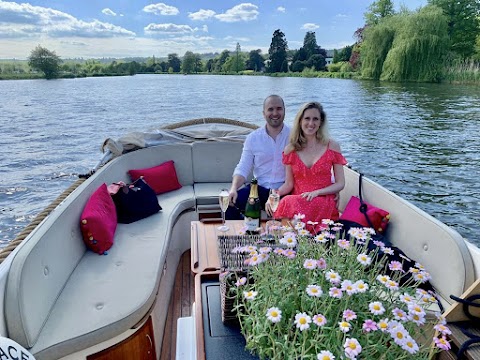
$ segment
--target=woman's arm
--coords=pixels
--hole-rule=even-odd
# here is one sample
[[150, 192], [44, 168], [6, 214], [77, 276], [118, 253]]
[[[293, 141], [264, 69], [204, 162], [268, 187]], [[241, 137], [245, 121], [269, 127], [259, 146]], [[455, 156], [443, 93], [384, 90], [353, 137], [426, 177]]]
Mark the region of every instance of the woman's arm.
[[292, 191], [293, 187], [293, 174], [292, 169], [290, 165], [285, 165], [285, 170], [286, 174], [285, 183], [278, 189], [280, 197], [288, 194]]

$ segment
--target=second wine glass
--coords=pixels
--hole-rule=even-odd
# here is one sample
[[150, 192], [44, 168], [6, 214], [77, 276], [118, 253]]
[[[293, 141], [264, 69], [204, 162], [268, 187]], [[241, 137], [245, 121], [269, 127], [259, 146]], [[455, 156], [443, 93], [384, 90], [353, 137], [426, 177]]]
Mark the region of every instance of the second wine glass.
[[268, 199], [271, 210], [272, 208], [273, 213], [272, 217], [273, 221], [272, 220], [272, 225], [276, 226], [280, 226], [280, 223], [276, 221], [275, 217], [275, 213], [278, 207], [280, 200], [280, 196], [278, 190], [274, 189], [270, 189], [269, 199]]
[[229, 228], [225, 223], [225, 213], [228, 208], [229, 204], [229, 193], [227, 189], [223, 189], [220, 191], [219, 198], [219, 204], [221, 209], [222, 215], [222, 225], [218, 227], [219, 232], [220, 231], [225, 232], [229, 230]]

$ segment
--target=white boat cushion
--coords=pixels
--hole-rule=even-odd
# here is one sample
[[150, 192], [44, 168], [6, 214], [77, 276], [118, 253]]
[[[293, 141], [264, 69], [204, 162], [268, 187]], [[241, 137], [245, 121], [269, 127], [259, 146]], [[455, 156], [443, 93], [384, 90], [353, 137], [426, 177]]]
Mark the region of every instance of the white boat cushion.
[[210, 183], [227, 182], [231, 184], [233, 172], [242, 152], [243, 144], [239, 142], [216, 142], [198, 142], [192, 144], [193, 158], [192, 157], [193, 165], [194, 183]]
[[222, 183], [194, 183], [194, 189], [196, 200], [197, 205], [204, 205], [219, 204], [219, 200], [218, 197], [221, 189], [230, 189], [231, 182], [226, 182]]
[[[175, 220], [181, 212], [194, 208], [193, 190], [192, 186], [185, 186], [178, 190], [163, 194], [158, 196], [162, 211], [149, 217], [130, 224], [118, 224], [114, 245], [106, 257], [87, 251], [70, 278], [57, 301], [35, 345], [30, 350], [38, 360], [58, 358], [116, 336], [135, 324], [146, 314], [154, 302], [168, 246], [168, 241]], [[123, 284], [122, 288], [117, 287], [119, 283]]]
[[[371, 180], [364, 177], [362, 183], [362, 193], [365, 201], [390, 212], [390, 219], [386, 235], [393, 245], [403, 250], [406, 255], [422, 264], [431, 275], [431, 282], [441, 299], [442, 304], [446, 309], [453, 301], [448, 297], [452, 294], [460, 294], [473, 283], [473, 277], [474, 271], [472, 259], [464, 239], [455, 231], [423, 211], [386, 189], [373, 184]], [[358, 194], [358, 174], [345, 167], [346, 186], [340, 194], [340, 208], [342, 211], [350, 198], [341, 193]]]

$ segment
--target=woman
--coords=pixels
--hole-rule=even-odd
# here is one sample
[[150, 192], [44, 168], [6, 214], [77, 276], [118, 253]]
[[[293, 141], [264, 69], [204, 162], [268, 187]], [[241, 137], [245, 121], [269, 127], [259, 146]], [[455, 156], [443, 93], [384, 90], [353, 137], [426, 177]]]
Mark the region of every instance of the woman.
[[287, 195], [282, 198], [275, 214], [275, 218], [285, 218], [292, 219], [294, 215], [300, 213], [305, 215], [304, 221], [319, 222], [323, 219], [337, 220], [339, 215], [335, 199], [335, 194], [342, 190], [345, 184], [345, 179], [343, 167], [347, 162], [341, 153], [339, 144], [328, 136], [326, 115], [321, 105], [317, 102], [309, 102], [302, 106], [295, 119], [289, 142], [283, 153], [283, 162], [286, 167], [286, 181], [279, 189], [280, 196]]

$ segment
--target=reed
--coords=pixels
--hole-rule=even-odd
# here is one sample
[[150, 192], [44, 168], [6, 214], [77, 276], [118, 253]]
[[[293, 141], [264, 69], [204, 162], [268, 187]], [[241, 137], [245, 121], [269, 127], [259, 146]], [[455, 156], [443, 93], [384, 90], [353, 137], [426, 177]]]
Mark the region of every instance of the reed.
[[451, 65], [446, 67], [444, 77], [444, 82], [463, 84], [480, 84], [480, 63], [471, 59], [462, 60], [456, 61]]

